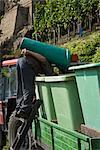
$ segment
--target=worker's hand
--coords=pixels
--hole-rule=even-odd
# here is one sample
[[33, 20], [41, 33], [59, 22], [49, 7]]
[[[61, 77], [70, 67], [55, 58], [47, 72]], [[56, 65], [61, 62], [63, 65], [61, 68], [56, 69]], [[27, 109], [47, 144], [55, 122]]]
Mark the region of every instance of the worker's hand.
[[23, 48], [25, 49], [22, 49], [21, 54], [26, 55], [27, 53], [27, 49]]
[[23, 50], [22, 48], [21, 54], [26, 55], [31, 55], [32, 52], [28, 50], [25, 48]]

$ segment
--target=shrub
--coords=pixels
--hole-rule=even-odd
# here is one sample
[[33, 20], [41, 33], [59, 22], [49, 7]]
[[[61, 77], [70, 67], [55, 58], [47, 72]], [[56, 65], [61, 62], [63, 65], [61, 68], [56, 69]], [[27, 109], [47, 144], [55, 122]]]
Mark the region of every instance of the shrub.
[[100, 48], [98, 48], [95, 55], [94, 54], [94, 59], [93, 57], [92, 62], [96, 63], [99, 62], [100, 62]]
[[[100, 32], [98, 31], [99, 32], [92, 33], [92, 34], [87, 36], [83, 38], [78, 39], [74, 39], [74, 40], [67, 43], [62, 46], [65, 47], [66, 47], [70, 49], [72, 53], [77, 53], [79, 57], [80, 61], [85, 62], [92, 62], [96, 59], [97, 59], [97, 56], [99, 52], [97, 52], [97, 47], [100, 47]], [[95, 55], [96, 58], [94, 58]]]

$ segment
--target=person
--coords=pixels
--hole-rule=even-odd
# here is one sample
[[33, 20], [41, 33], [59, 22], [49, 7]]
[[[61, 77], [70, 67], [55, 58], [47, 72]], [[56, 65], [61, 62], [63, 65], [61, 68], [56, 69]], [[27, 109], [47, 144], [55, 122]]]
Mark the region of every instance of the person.
[[79, 37], [82, 37], [83, 33], [82, 22], [81, 20], [79, 23]]
[[26, 49], [22, 49], [21, 55], [22, 53], [24, 56], [18, 59], [16, 67], [17, 75], [17, 90], [16, 107], [16, 115], [17, 117], [26, 118], [26, 119], [28, 118], [32, 108], [32, 105], [34, 101], [36, 96], [35, 93], [35, 79], [36, 75], [41, 74], [41, 73], [47, 75], [52, 75], [52, 69], [49, 63], [45, 57], [37, 53], [33, 52], [30, 51]]

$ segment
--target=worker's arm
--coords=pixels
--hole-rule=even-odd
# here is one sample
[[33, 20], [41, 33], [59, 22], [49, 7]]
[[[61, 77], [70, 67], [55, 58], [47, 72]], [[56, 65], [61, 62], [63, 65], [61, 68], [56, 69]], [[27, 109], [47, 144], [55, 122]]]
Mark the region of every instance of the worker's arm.
[[21, 55], [22, 54], [23, 54], [27, 56], [30, 56], [35, 58], [39, 61], [41, 62], [45, 62], [46, 60], [47, 59], [43, 56], [37, 53], [30, 51], [26, 49], [22, 49]]

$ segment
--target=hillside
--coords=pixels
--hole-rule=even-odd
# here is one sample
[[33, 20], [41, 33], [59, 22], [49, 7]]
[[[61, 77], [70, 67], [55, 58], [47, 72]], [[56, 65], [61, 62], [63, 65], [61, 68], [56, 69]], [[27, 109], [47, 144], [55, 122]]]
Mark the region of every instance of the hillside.
[[77, 53], [79, 57], [79, 58], [83, 63], [83, 61], [88, 62], [100, 62], [100, 30], [93, 32], [92, 33], [88, 35], [84, 35], [83, 37], [79, 38], [76, 37], [71, 39], [71, 40], [66, 43], [65, 44], [61, 45], [62, 47], [70, 49], [72, 53]]

